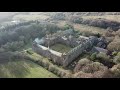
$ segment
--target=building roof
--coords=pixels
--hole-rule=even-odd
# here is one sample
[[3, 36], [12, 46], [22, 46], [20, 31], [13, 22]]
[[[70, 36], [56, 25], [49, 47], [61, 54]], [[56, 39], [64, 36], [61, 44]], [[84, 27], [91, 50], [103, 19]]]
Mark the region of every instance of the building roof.
[[100, 52], [107, 53], [108, 51], [109, 50], [105, 49], [99, 47], [93, 47], [92, 51], [95, 52]]

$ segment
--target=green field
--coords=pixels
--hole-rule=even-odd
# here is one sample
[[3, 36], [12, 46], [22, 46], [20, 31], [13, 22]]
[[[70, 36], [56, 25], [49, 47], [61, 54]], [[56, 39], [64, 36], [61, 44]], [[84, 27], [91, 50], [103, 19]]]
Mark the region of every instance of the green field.
[[72, 49], [71, 47], [61, 44], [56, 44], [50, 47], [50, 48], [54, 50], [62, 53], [66, 53]]
[[0, 78], [57, 78], [57, 76], [52, 73], [48, 71], [42, 67], [30, 61], [26, 61], [28, 60], [24, 61], [19, 61], [13, 62], [9, 62], [5, 64], [1, 64], [0, 67]]

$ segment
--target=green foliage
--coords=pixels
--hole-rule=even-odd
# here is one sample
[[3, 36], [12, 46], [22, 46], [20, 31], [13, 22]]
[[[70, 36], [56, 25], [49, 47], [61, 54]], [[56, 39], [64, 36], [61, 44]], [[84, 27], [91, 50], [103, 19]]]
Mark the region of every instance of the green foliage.
[[117, 55], [117, 51], [115, 51], [111, 53], [113, 54], [111, 55], [116, 56]]
[[65, 30], [69, 29], [73, 29], [73, 26], [69, 24], [65, 24], [64, 29]]
[[120, 56], [115, 56], [113, 60], [113, 62], [117, 64], [120, 63]]
[[17, 41], [15, 42], [10, 42], [12, 43], [9, 42], [4, 45], [1, 46], [1, 48], [2, 48], [6, 51], [16, 51], [20, 49], [20, 48], [24, 46], [24, 42], [22, 41]]
[[120, 52], [119, 53], [118, 51], [117, 56], [120, 56]]
[[94, 61], [98, 58], [96, 58], [97, 54], [96, 52], [94, 53], [90, 56], [90, 58], [93, 62]]
[[17, 41], [22, 41], [26, 44], [32, 39], [33, 41], [36, 37], [40, 37], [40, 38], [44, 36], [46, 34], [46, 30], [47, 31], [51, 33], [54, 33], [58, 31], [59, 30], [61, 29], [54, 24], [47, 23], [43, 24], [42, 24], [39, 22], [34, 21], [30, 21], [28, 22], [24, 22], [19, 24], [13, 25], [9, 25], [5, 27], [6, 28], [0, 30], [1, 31], [0, 34], [0, 45], [4, 45], [9, 42], [9, 43]]
[[33, 54], [33, 51], [28, 49], [26, 52], [29, 54]]
[[99, 52], [101, 53], [97, 54], [96, 58], [97, 56], [97, 59], [108, 61], [110, 60], [109, 55], [108, 57], [105, 53]]
[[116, 54], [113, 60], [114, 63], [119, 64], [120, 62], [120, 52], [118, 52], [117, 55]]

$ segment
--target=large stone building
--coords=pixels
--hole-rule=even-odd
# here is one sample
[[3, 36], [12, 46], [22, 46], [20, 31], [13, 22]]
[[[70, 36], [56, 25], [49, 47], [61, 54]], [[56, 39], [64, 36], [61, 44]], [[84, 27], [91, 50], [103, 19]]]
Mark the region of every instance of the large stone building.
[[[89, 37], [79, 36], [77, 39], [74, 35], [74, 32], [71, 28], [70, 30], [62, 31], [60, 31], [52, 35], [46, 36], [40, 39], [36, 38], [33, 43], [33, 50], [39, 54], [50, 59], [55, 63], [61, 65], [65, 67], [67, 66], [80, 55], [86, 50], [88, 49], [92, 49], [92, 47], [98, 43], [98, 38], [97, 38], [93, 36]], [[49, 46], [51, 46], [55, 44], [58, 43], [64, 44], [73, 48], [73, 49], [66, 53], [61, 53], [56, 51], [49, 48]]]

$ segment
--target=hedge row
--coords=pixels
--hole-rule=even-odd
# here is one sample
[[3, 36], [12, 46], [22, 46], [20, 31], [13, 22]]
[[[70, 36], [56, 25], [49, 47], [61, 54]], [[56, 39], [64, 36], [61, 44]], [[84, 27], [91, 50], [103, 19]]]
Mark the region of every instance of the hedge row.
[[33, 62], [38, 64], [46, 69], [51, 72], [62, 78], [68, 78], [72, 77], [72, 75], [69, 70], [65, 70], [56, 66], [57, 65], [54, 65], [51, 63], [43, 59], [36, 59], [31, 57], [27, 55], [26, 57], [25, 55], [25, 59], [33, 61]]

